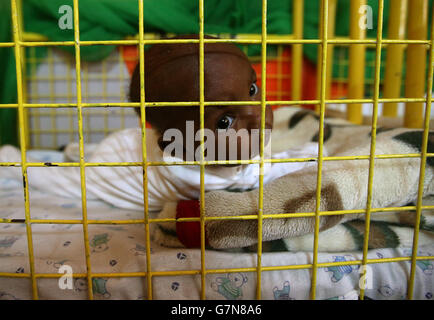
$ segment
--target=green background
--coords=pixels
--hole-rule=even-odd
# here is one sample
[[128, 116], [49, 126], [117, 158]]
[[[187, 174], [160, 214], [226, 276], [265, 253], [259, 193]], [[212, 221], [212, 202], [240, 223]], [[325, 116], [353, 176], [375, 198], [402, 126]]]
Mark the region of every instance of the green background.
[[[138, 0], [79, 0], [80, 22], [80, 40], [119, 40], [138, 33]], [[232, 34], [245, 33], [261, 33], [262, 0], [205, 0], [204, 4], [205, 22], [205, 33], [211, 34], [226, 33]], [[185, 34], [190, 33], [198, 33], [198, 0], [144, 0], [144, 32], [171, 33]], [[58, 9], [63, 5], [73, 6], [73, 0], [23, 0], [23, 18], [25, 31], [38, 33], [47, 37], [51, 41], [74, 40], [74, 30], [63, 30], [58, 27], [59, 18], [63, 15]], [[14, 48], [0, 48], [0, 103], [16, 103], [17, 93], [14, 52]], [[267, 11], [267, 33], [272, 34], [287, 34], [292, 32], [292, 0], [269, 0]], [[0, 144], [11, 144], [18, 145], [17, 122], [17, 109], [4, 109], [0, 110]], [[313, 39], [318, 38], [320, 4], [318, 0], [304, 1], [304, 38]], [[12, 33], [10, 7], [10, 0], [1, 0], [0, 5], [0, 42], [12, 41]], [[345, 36], [349, 34], [349, 0], [340, 0], [337, 7], [336, 36]], [[105, 58], [114, 50], [114, 46], [82, 46], [81, 51], [81, 58], [86, 61], [97, 61]], [[367, 29], [367, 37], [375, 38], [378, 7], [378, 0], [368, 0], [367, 4], [373, 8], [374, 29]], [[304, 54], [310, 60], [316, 63], [317, 45], [304, 45]], [[385, 0], [383, 37], [387, 36], [387, 26], [389, 1]], [[260, 53], [260, 46], [253, 46], [248, 48], [250, 56]], [[374, 56], [374, 52], [367, 51], [367, 69]], [[39, 57], [43, 57], [47, 49], [38, 47], [36, 51]], [[75, 47], [61, 47], [73, 54]], [[338, 67], [334, 64], [334, 73]], [[430, 0], [430, 10], [432, 7], [432, 0]]]

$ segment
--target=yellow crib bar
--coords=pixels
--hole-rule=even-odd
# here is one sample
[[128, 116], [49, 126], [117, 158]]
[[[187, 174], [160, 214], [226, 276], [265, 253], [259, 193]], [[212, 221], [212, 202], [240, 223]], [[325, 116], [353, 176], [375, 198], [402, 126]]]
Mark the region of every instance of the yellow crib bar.
[[[17, 10], [18, 18], [17, 22], [19, 27], [20, 39], [21, 41], [23, 38], [23, 32], [24, 28], [22, 4], [22, 0], [17, 0]], [[21, 64], [22, 74], [24, 78], [27, 72], [26, 67], [25, 58], [26, 60], [26, 48], [20, 45], [21, 55]], [[27, 82], [23, 80], [22, 85], [23, 102], [28, 102], [27, 95], [28, 90], [27, 86]], [[28, 114], [28, 109], [24, 109], [23, 113], [24, 115], [24, 125], [29, 129]], [[26, 146], [30, 146], [30, 130], [26, 130], [25, 134], [25, 138]]]
[[199, 71], [199, 97], [200, 103], [199, 107], [200, 117], [200, 240], [201, 262], [201, 292], [200, 296], [201, 300], [205, 300], [206, 296], [206, 283], [205, 252], [205, 199], [205, 163], [204, 165], [205, 157], [205, 148], [204, 144], [205, 138], [204, 134], [205, 116], [205, 89], [204, 66], [204, 25], [204, 0], [199, 0]]
[[258, 211], [258, 226], [257, 259], [257, 276], [256, 299], [261, 300], [261, 283], [263, 266], [262, 265], [262, 238], [264, 206], [263, 202], [264, 178], [264, 161], [265, 139], [265, 127], [266, 105], [266, 81], [267, 35], [267, 0], [262, 0], [262, 15], [261, 20], [262, 24], [261, 29], [261, 38], [262, 42], [261, 47], [261, 117], [260, 140], [260, 159], [259, 168], [260, 172], [259, 179], [259, 188]]
[[[397, 98], [401, 96], [402, 68], [405, 46], [401, 44], [390, 44], [387, 48], [384, 87], [383, 98]], [[405, 38], [406, 30], [408, 0], [395, 0], [394, 5], [391, 5], [389, 10], [388, 37], [390, 39], [399, 39], [401, 40]], [[392, 117], [397, 117], [398, 113], [397, 106], [399, 105], [395, 102], [391, 103], [385, 103], [383, 109], [383, 116]]]
[[[374, 100], [372, 116], [370, 154], [367, 198], [365, 218], [365, 225], [363, 246], [362, 271], [361, 277], [365, 278], [366, 274], [367, 257], [369, 245], [370, 221], [372, 209], [373, 178], [374, 176], [375, 153], [376, 143], [376, 135], [378, 114], [378, 110], [380, 91], [380, 81], [381, 59], [382, 38], [384, 6], [384, 0], [379, 0], [379, 5], [377, 25], [377, 43], [375, 55], [375, 72], [374, 95]], [[364, 299], [364, 295], [365, 289], [363, 284], [360, 289], [360, 299]]]
[[23, 179], [24, 202], [25, 216], [25, 221], [30, 272], [32, 288], [32, 293], [33, 299], [38, 299], [38, 292], [35, 267], [35, 262], [33, 242], [32, 227], [30, 221], [31, 217], [30, 210], [28, 175], [26, 161], [26, 149], [27, 147], [26, 142], [27, 130], [25, 118], [25, 110], [23, 107], [24, 102], [23, 85], [23, 70], [22, 65], [23, 61], [21, 55], [23, 52], [20, 45], [21, 37], [21, 28], [19, 20], [19, 15], [18, 11], [19, 7], [17, 0], [12, 0], [11, 5], [11, 10], [13, 29], [13, 40], [15, 44], [14, 52], [16, 68], [18, 114], [19, 128], [20, 145], [21, 161], [22, 167], [21, 171]]
[[[303, 44], [294, 44], [292, 47], [292, 71], [291, 80], [292, 100], [300, 100], [302, 92], [302, 77], [303, 55]], [[295, 0], [293, 6], [293, 20], [294, 18], [293, 28], [294, 32], [293, 33], [295, 39], [303, 39], [303, 18], [304, 0]]]
[[[353, 99], [357, 99], [364, 98], [365, 70], [365, 55], [366, 49], [365, 45], [352, 45], [349, 49], [349, 62], [348, 85], [348, 98]], [[366, 30], [360, 26], [360, 21], [363, 16], [363, 10], [361, 14], [360, 8], [364, 5], [366, 5], [366, 0], [352, 0], [350, 7], [350, 39], [355, 39], [364, 40], [366, 37]], [[362, 108], [362, 104], [352, 104], [347, 106], [347, 119], [356, 124], [362, 124], [363, 120]]]
[[142, 157], [143, 179], [144, 213], [144, 225], [146, 240], [146, 261], [147, 295], [148, 300], [153, 300], [153, 294], [152, 277], [153, 275], [151, 267], [151, 255], [149, 209], [148, 184], [148, 167], [146, 141], [146, 119], [145, 96], [145, 69], [144, 48], [145, 44], [144, 27], [144, 14], [143, 1], [138, 0], [139, 20], [139, 57], [140, 89], [140, 109], [141, 115], [140, 120], [142, 136], [141, 143], [142, 141]]
[[[406, 98], [425, 97], [426, 61], [427, 54], [425, 45], [409, 44], [407, 51], [406, 76], [405, 88]], [[409, 4], [408, 27], [408, 38], [413, 39], [426, 40], [427, 36], [428, 10], [428, 1], [424, 0], [411, 0]], [[411, 128], [421, 128], [423, 123], [423, 103], [406, 103], [405, 112], [404, 126]]]
[[[327, 82], [327, 64], [333, 58], [329, 54], [328, 42], [329, 26], [330, 19], [334, 19], [334, 13], [330, 18], [329, 13], [335, 12], [336, 1], [321, 0], [321, 20], [323, 25], [320, 36], [322, 41], [321, 50], [321, 68], [317, 68], [321, 70], [319, 89], [319, 99], [320, 97], [319, 114], [320, 119], [319, 128], [317, 174], [316, 203], [315, 210], [314, 244], [313, 245], [313, 257], [310, 296], [311, 300], [315, 300], [316, 296], [317, 275], [318, 263], [318, 243], [319, 239], [320, 217], [321, 185], [322, 177], [323, 155], [324, 133], [324, 120], [326, 104], [327, 86], [331, 82]], [[335, 7], [330, 10], [330, 4]], [[334, 24], [332, 26], [334, 29]]]
[[428, 134], [429, 134], [431, 115], [432, 95], [433, 84], [434, 68], [433, 70], [434, 62], [434, 23], [431, 24], [431, 43], [429, 57], [429, 66], [427, 82], [427, 93], [424, 126], [423, 139], [421, 149], [421, 157], [419, 178], [417, 203], [414, 232], [413, 237], [412, 255], [410, 275], [408, 285], [407, 297], [409, 300], [413, 299], [415, 280], [416, 266], [418, 245], [422, 208], [422, 200], [423, 196], [425, 172], [427, 157], [427, 147], [429, 138]]
[[74, 36], [75, 44], [74, 48], [75, 56], [76, 83], [77, 89], [77, 105], [76, 103], [78, 118], [79, 148], [80, 175], [81, 191], [83, 226], [83, 231], [85, 255], [86, 267], [87, 272], [88, 296], [90, 300], [93, 300], [93, 290], [91, 290], [92, 286], [92, 276], [90, 258], [90, 250], [88, 226], [87, 209], [86, 184], [85, 172], [84, 147], [83, 122], [82, 101], [81, 72], [81, 60], [79, 40], [80, 40], [79, 21], [79, 7], [78, 0], [73, 0], [74, 20]]
[[[321, 14], [319, 33], [319, 37], [323, 34], [323, 30], [326, 26], [325, 25], [327, 22], [327, 39], [333, 39], [335, 36], [335, 21], [337, 0], [328, 0], [327, 4], [328, 10], [327, 14], [328, 18], [326, 22], [322, 20], [323, 18], [323, 14]], [[325, 91], [325, 95], [324, 99], [328, 99], [330, 97], [332, 78], [333, 54], [334, 44], [331, 44], [328, 40], [327, 49], [327, 56], [330, 58], [326, 59], [327, 63], [323, 66], [325, 69], [324, 71], [326, 75]], [[322, 57], [323, 51], [320, 45], [318, 49], [317, 70], [317, 97], [321, 96], [321, 90], [322, 66]], [[316, 112], [320, 114], [320, 105], [316, 105]], [[321, 11], [322, 13], [324, 3], [321, 0]]]
[[[86, 266], [86, 273], [74, 275], [88, 278], [89, 299], [93, 299], [92, 278], [99, 276], [115, 277], [130, 276], [146, 277], [148, 299], [152, 299], [152, 276], [189, 274], [201, 276], [201, 300], [206, 298], [206, 274], [227, 272], [257, 272], [256, 298], [261, 300], [261, 278], [264, 271], [312, 268], [311, 299], [316, 298], [317, 270], [326, 266], [362, 265], [398, 261], [411, 261], [411, 268], [408, 293], [409, 300], [413, 297], [416, 261], [433, 257], [417, 257], [419, 226], [421, 211], [433, 208], [421, 205], [426, 158], [434, 155], [426, 152], [432, 97], [434, 50], [433, 40], [427, 42], [428, 0], [410, 0], [408, 37], [410, 41], [404, 40], [408, 0], [395, 0], [394, 6], [390, 6], [389, 39], [382, 40], [384, 0], [379, 0], [378, 28], [376, 41], [367, 40], [365, 30], [358, 25], [362, 15], [359, 10], [368, 1], [364, 0], [352, 0], [350, 9], [351, 23], [349, 39], [338, 39], [334, 37], [337, 0], [321, 0], [321, 29], [317, 39], [303, 40], [303, 0], [294, 0], [294, 35], [278, 36], [267, 35], [267, 0], [262, 0], [262, 31], [260, 35], [244, 36], [240, 39], [204, 39], [204, 0], [199, 0], [199, 39], [172, 41], [179, 43], [197, 43], [199, 47], [199, 65], [200, 97], [198, 102], [152, 103], [145, 102], [144, 61], [144, 45], [154, 43], [163, 43], [168, 40], [148, 39], [143, 26], [143, 0], [138, 0], [139, 20], [139, 35], [132, 40], [108, 41], [80, 41], [78, 0], [74, 0], [74, 41], [61, 43], [74, 48], [77, 92], [77, 103], [30, 104], [26, 102], [24, 74], [26, 46], [56, 45], [43, 38], [33, 45], [24, 41], [19, 13], [21, 9], [20, 0], [11, 0], [14, 37], [12, 44], [4, 43], [0, 45], [14, 47], [16, 66], [18, 98], [17, 103], [0, 106], [17, 108], [20, 128], [21, 162], [9, 163], [0, 163], [0, 166], [12, 166], [21, 167], [24, 183], [25, 219], [0, 219], [0, 223], [24, 223], [26, 227], [30, 270], [25, 274], [0, 273], [0, 276], [31, 278], [33, 298], [38, 299], [37, 278], [61, 277], [57, 274], [37, 274], [35, 270], [31, 224], [70, 223], [83, 225]], [[152, 271], [150, 248], [150, 223], [176, 221], [175, 219], [150, 219], [148, 210], [147, 167], [159, 165], [200, 165], [200, 198], [204, 199], [205, 190], [204, 177], [206, 165], [219, 164], [254, 164], [260, 164], [258, 215], [244, 215], [229, 217], [205, 217], [205, 202], [200, 202], [200, 218], [184, 218], [177, 221], [199, 221], [201, 228], [201, 265], [199, 270], [171, 271]], [[195, 105], [199, 107], [200, 117], [200, 128], [204, 128], [205, 107], [215, 105], [261, 105], [261, 131], [260, 160], [232, 161], [204, 161], [204, 131], [201, 130], [201, 161], [173, 163], [147, 161], [146, 149], [146, 108], [150, 107]], [[265, 115], [266, 105], [315, 105], [320, 115], [316, 201], [315, 212], [270, 214], [263, 211], [263, 171], [265, 163], [310, 161], [317, 158], [295, 159], [264, 159]], [[27, 175], [27, 167], [46, 167], [47, 163], [32, 163], [26, 161], [26, 152], [29, 147], [27, 109], [68, 107], [70, 111], [77, 107], [80, 160], [75, 163], [58, 163], [62, 167], [80, 167], [82, 206], [82, 219], [73, 220], [31, 219]], [[139, 46], [140, 66], [140, 103], [84, 103], [82, 98], [80, 46], [95, 44], [133, 44]], [[261, 44], [261, 101], [255, 102], [247, 101], [211, 102], [204, 99], [204, 45], [211, 42], [240, 43], [252, 43]], [[84, 159], [83, 108], [108, 106], [131, 107], [141, 107], [142, 145], [142, 161], [134, 163], [87, 163]], [[144, 218], [136, 220], [91, 220], [87, 218], [85, 168], [98, 166], [143, 166]], [[88, 224], [132, 224], [143, 223], [146, 234], [146, 271], [131, 273], [92, 273], [91, 269], [88, 230]], [[205, 224], [207, 220], [258, 219], [257, 267], [230, 269], [205, 269]], [[276, 219], [290, 217], [315, 217], [313, 264], [271, 267], [262, 265], [262, 235], [263, 219]], [[322, 170], [323, 161], [370, 159], [367, 209], [332, 211], [320, 211]], [[376, 159], [421, 157], [418, 199], [417, 207], [383, 208], [372, 208], [374, 165]], [[323, 157], [324, 137], [324, 116], [327, 103], [348, 103], [348, 120], [362, 124], [362, 103], [373, 103], [370, 155], [335, 157]], [[365, 234], [362, 260], [334, 263], [318, 263], [318, 254], [320, 216], [366, 212]], [[367, 259], [371, 212], [405, 211], [409, 209], [416, 210], [416, 222], [412, 256], [381, 259]], [[375, 155], [377, 115], [378, 105], [382, 102], [387, 103], [382, 114], [396, 116], [396, 102], [406, 102], [405, 126], [420, 127], [424, 124], [424, 136], [421, 154]], [[292, 101], [266, 101], [266, 66], [267, 44], [291, 44], [293, 48], [292, 65]], [[349, 95], [348, 100], [330, 100], [333, 56], [333, 46], [339, 43], [350, 44]], [[300, 101], [302, 88], [302, 49], [304, 43], [318, 43], [318, 99]], [[372, 99], [364, 99], [365, 52], [368, 45], [376, 45], [375, 70], [375, 91]], [[384, 97], [380, 99], [380, 82], [381, 50], [383, 44], [388, 44], [387, 66]], [[404, 50], [408, 45], [406, 87], [406, 99], [400, 99], [401, 71]], [[430, 66], [428, 76], [428, 94], [425, 99], [426, 51], [430, 44]], [[422, 117], [424, 103], [426, 107], [426, 115], [424, 123]], [[362, 288], [360, 295], [362, 300], [365, 292]], [[53, 121], [54, 131], [60, 132]], [[434, 35], [434, 26], [430, 33]], [[50, 109], [52, 115], [56, 110]]]

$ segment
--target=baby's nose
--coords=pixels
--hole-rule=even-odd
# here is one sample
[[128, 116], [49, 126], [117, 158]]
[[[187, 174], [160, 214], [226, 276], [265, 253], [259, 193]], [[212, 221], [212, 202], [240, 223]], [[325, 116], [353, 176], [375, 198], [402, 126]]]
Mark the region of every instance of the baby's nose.
[[[254, 111], [248, 113], [246, 117], [247, 122], [246, 125], [246, 129], [250, 130], [257, 129], [259, 130], [261, 127], [262, 113], [261, 106], [253, 106], [255, 107]], [[265, 125], [264, 129], [271, 129], [271, 123], [272, 119], [269, 118], [267, 111], [265, 114]]]
[[249, 109], [245, 116], [246, 122], [246, 129], [251, 130], [256, 129], [260, 129], [261, 125], [261, 110], [260, 106], [252, 106], [250, 110]]

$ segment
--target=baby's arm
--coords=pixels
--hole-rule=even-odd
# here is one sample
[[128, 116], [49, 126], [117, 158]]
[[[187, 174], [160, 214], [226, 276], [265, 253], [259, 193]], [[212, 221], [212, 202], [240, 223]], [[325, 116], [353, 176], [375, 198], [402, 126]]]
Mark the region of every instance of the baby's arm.
[[[127, 209], [144, 210], [143, 168], [140, 164], [136, 166], [132, 165], [114, 166], [89, 166], [85, 168], [85, 176], [86, 198], [90, 200], [99, 199], [109, 203], [114, 206]], [[159, 211], [163, 209], [165, 203], [184, 199], [197, 198], [196, 191], [193, 185], [185, 185], [191, 182], [186, 176], [180, 181], [173, 176], [181, 168], [161, 166], [147, 166], [148, 187], [147, 191], [149, 211]], [[46, 192], [62, 197], [81, 198], [81, 180], [79, 167], [56, 167], [28, 167], [28, 186]], [[140, 129], [127, 129], [112, 134], [100, 142], [87, 162], [96, 163], [138, 163], [142, 162], [141, 139]], [[155, 136], [152, 131], [147, 129], [148, 161], [162, 161]], [[0, 162], [21, 162], [21, 154], [19, 149], [11, 146], [2, 146], [0, 150]], [[9, 179], [22, 183], [23, 179], [20, 167], [0, 167], [0, 178]], [[26, 162], [42, 162], [28, 157]]]
[[[49, 192], [62, 197], [81, 197], [80, 169], [77, 167], [50, 167], [46, 168], [36, 167], [28, 167], [27, 172], [28, 178], [27, 183], [30, 188], [36, 188], [40, 190]], [[21, 162], [21, 152], [15, 147], [6, 145], [0, 148], [0, 162]], [[23, 181], [22, 170], [20, 167], [0, 167], [0, 178], [15, 180], [21, 182]], [[39, 160], [27, 157], [27, 162], [40, 162]], [[87, 196], [89, 199], [93, 199], [94, 195], [88, 192]]]
[[[85, 176], [86, 198], [90, 200], [101, 199], [115, 206], [131, 209], [143, 209], [142, 167], [110, 167], [85, 167]], [[27, 171], [28, 175], [27, 185], [31, 188], [35, 188], [41, 191], [68, 198], [80, 198], [82, 194], [80, 167], [59, 167], [53, 166], [51, 167], [28, 167]], [[108, 162], [141, 162], [140, 158], [135, 157], [136, 153], [141, 155], [140, 151], [137, 152], [137, 145], [131, 145], [131, 130], [124, 130], [111, 135], [99, 143], [96, 149], [89, 158], [89, 162], [103, 163]], [[0, 150], [0, 162], [21, 162], [21, 155], [20, 150], [12, 146], [2, 146]], [[0, 178], [17, 181], [22, 183], [23, 179], [20, 167], [0, 167]], [[26, 162], [40, 162], [42, 161], [28, 156]]]

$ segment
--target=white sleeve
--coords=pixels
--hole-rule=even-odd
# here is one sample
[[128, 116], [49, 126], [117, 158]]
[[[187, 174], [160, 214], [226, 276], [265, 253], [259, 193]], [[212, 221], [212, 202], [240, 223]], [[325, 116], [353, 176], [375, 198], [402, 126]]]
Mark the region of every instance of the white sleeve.
[[[85, 178], [86, 196], [88, 200], [100, 199], [120, 208], [143, 210], [144, 206], [143, 189], [143, 170], [141, 166], [123, 166], [113, 167], [104, 166], [100, 167], [85, 167]], [[28, 167], [28, 186], [46, 192], [62, 197], [81, 198], [81, 180], [79, 167], [56, 167]], [[111, 134], [100, 142], [90, 157], [86, 154], [88, 162], [98, 163], [117, 162], [141, 162], [142, 158], [141, 145], [141, 129], [127, 129]], [[160, 210], [163, 206], [165, 201], [174, 196], [173, 188], [169, 182], [164, 180], [160, 172], [162, 167], [148, 166], [148, 197], [150, 210]], [[13, 180], [15, 186], [23, 182], [21, 167], [1, 167], [0, 169], [0, 185], [9, 186]], [[18, 148], [7, 145], [0, 147], [0, 162], [21, 162], [21, 154]], [[147, 143], [151, 145], [148, 149], [152, 160], [155, 160], [156, 148], [152, 131], [147, 130]], [[27, 156], [27, 162], [41, 162], [41, 160]]]
[[[142, 166], [119, 166], [117, 167], [88, 167], [86, 170], [86, 176], [87, 188], [99, 198], [104, 200], [118, 207], [130, 209], [143, 210], [144, 206], [144, 200], [143, 179], [144, 175]], [[189, 199], [194, 192], [184, 185], [178, 185], [179, 181], [173, 173], [173, 170], [166, 166], [147, 166], [147, 185], [148, 207], [149, 211], [160, 211], [166, 202], [177, 201], [181, 199]], [[142, 162], [142, 138], [140, 129], [127, 129], [113, 135], [97, 148], [89, 162]], [[147, 161], [162, 161], [164, 156], [157, 143], [158, 137], [152, 129], [147, 129], [146, 133], [147, 151]]]
[[[81, 197], [80, 167], [28, 167], [27, 170], [28, 179], [27, 181], [29, 188], [36, 188], [43, 191], [49, 192], [62, 197]], [[0, 148], [0, 162], [21, 162], [21, 152], [15, 147], [6, 145]], [[14, 180], [23, 183], [22, 170], [20, 167], [0, 167], [0, 178]], [[27, 156], [27, 162], [41, 162], [38, 160]], [[87, 198], [93, 199], [94, 195], [89, 193]]]
[[[85, 171], [85, 182], [87, 199], [101, 199], [116, 207], [138, 210], [143, 210], [144, 206], [143, 175], [143, 166], [122, 165], [124, 166], [86, 166]], [[186, 199], [198, 199], [200, 194], [200, 171], [198, 166], [182, 166], [177, 165], [173, 166], [147, 166], [148, 204], [149, 211], [161, 211], [166, 202], [173, 202]], [[132, 128], [113, 133], [100, 142], [89, 158], [88, 162], [100, 164], [109, 162], [124, 163], [142, 161], [142, 137], [140, 128]], [[29, 186], [64, 197], [81, 198], [81, 190], [80, 167], [28, 167]], [[158, 146], [158, 135], [151, 129], [146, 129], [147, 161], [168, 161]], [[205, 178], [206, 191], [223, 189], [234, 184], [232, 176], [219, 176], [207, 171]], [[21, 161], [20, 151], [13, 147], [2, 147], [0, 151], [0, 162]], [[10, 173], [15, 180], [22, 182], [21, 168], [0, 167], [0, 178], [5, 175], [4, 171], [12, 169]], [[35, 161], [29, 157], [28, 161]]]

